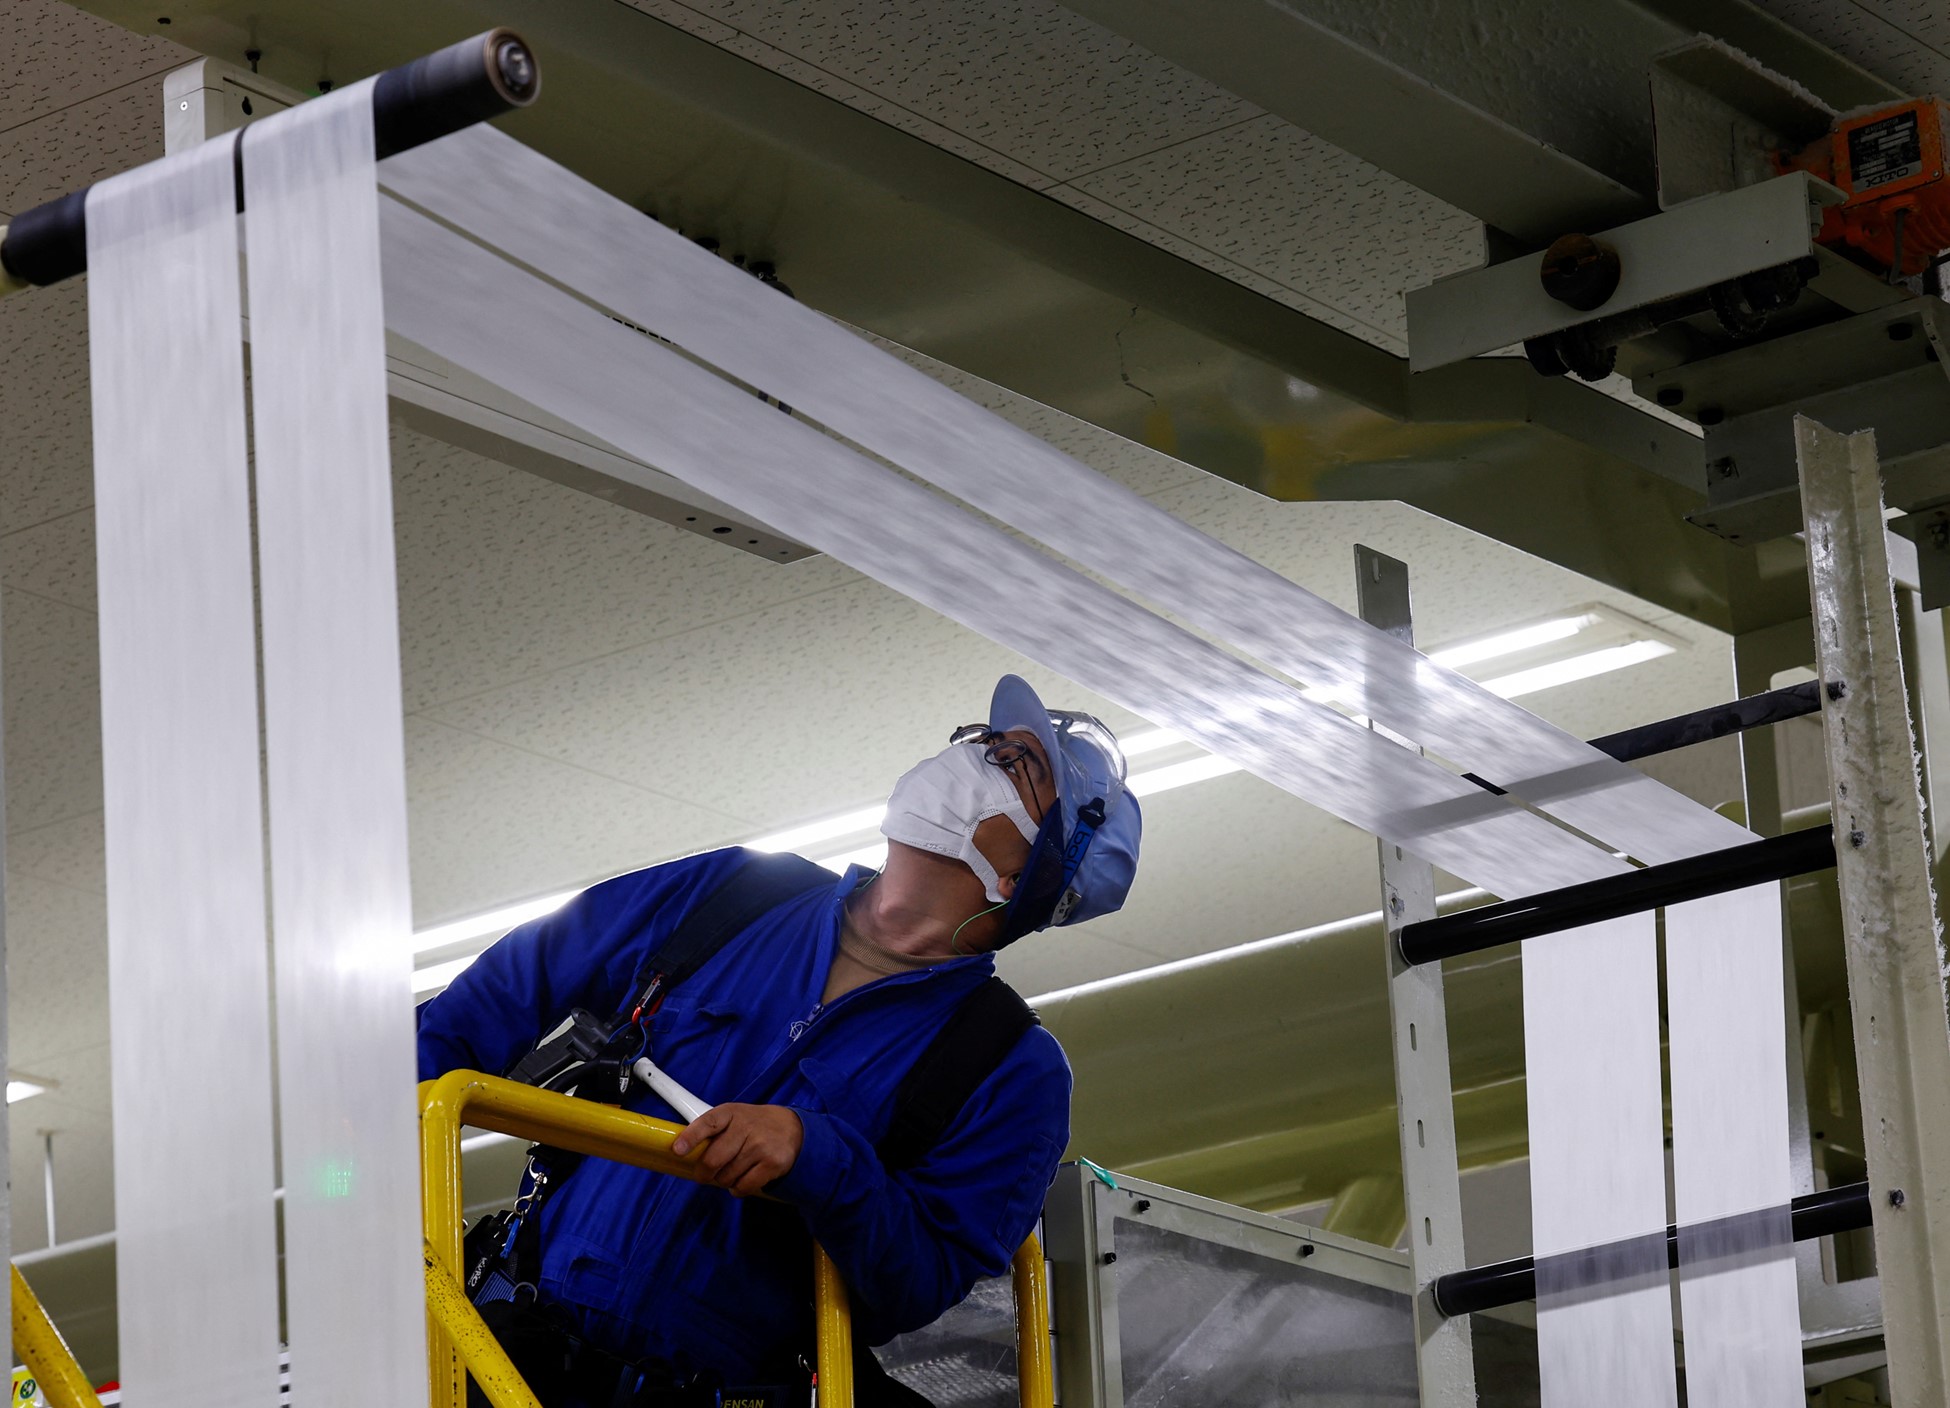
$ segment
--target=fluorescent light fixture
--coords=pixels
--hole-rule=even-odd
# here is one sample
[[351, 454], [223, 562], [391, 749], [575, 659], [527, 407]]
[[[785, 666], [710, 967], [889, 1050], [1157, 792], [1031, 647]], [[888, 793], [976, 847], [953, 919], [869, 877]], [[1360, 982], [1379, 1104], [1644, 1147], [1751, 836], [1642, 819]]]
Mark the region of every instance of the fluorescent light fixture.
[[1188, 760], [1132, 774], [1126, 781], [1134, 796], [1144, 797], [1240, 771], [1240, 765], [1214, 755], [1206, 754]]
[[842, 876], [851, 865], [858, 865], [875, 870], [884, 866], [887, 853], [887, 843], [882, 839], [871, 844], [830, 856], [813, 856], [817, 863]]
[[796, 826], [746, 842], [748, 848], [764, 851], [799, 851], [826, 841], [849, 837], [862, 832], [878, 832], [885, 815], [884, 803], [821, 820]]
[[416, 970], [413, 975], [413, 991], [416, 996], [447, 986], [480, 956], [476, 954], [468, 954]]
[[1584, 612], [1554, 618], [1452, 645], [1429, 652], [1429, 657], [1434, 663], [1454, 669], [1518, 653], [1570, 638], [1598, 622], [1596, 613]]
[[466, 939], [490, 934], [497, 937], [520, 925], [552, 913], [582, 892], [577, 888], [518, 903], [416, 932], [413, 937], [415, 954], [424, 954]]
[[1674, 646], [1660, 640], [1641, 640], [1593, 651], [1482, 681], [1483, 687], [1505, 698], [1513, 698], [1624, 668], [1672, 653]]
[[1127, 760], [1187, 742], [1183, 736], [1166, 728], [1153, 728], [1134, 733], [1119, 739], [1119, 745]]
[[7, 1101], [8, 1105], [45, 1093], [50, 1087], [50, 1083], [17, 1077], [10, 1077], [7, 1082]]

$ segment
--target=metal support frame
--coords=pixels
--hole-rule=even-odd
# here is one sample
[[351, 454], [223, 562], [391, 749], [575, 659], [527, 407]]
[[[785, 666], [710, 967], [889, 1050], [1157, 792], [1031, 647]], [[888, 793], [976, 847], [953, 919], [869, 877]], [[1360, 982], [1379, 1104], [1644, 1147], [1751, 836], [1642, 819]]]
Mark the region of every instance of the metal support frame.
[[[1433, 865], [1382, 839], [1377, 841], [1389, 992], [1391, 1039], [1397, 1092], [1403, 1192], [1407, 1218], [1419, 1389], [1422, 1408], [1474, 1408], [1477, 1397], [1470, 1322], [1465, 1318], [1445, 1318], [1436, 1307], [1432, 1291], [1438, 1278], [1466, 1267], [1443, 974], [1439, 963], [1416, 967], [1403, 960], [1397, 941], [1402, 925], [1437, 917]], [[1360, 544], [1354, 548], [1359, 613], [1364, 621], [1412, 646], [1414, 635], [1407, 565]]]
[[[1873, 1277], [1846, 1281], [1831, 1280], [1824, 1242], [1803, 1240], [1795, 1245], [1804, 1357], [1834, 1346], [1856, 1346], [1880, 1334], [1879, 1282]], [[1797, 1198], [1818, 1193], [1800, 991], [1798, 987], [1795, 932], [1784, 924], [1783, 980], [1789, 1111], [1791, 1188]], [[1735, 637], [1733, 655], [1735, 688], [1744, 695], [1761, 691], [1785, 670], [1814, 667], [1811, 620], [1801, 618]], [[1780, 751], [1774, 731], [1762, 728], [1743, 733], [1739, 739], [1747, 826], [1761, 836], [1777, 836], [1783, 831], [1784, 809], [1780, 779]]]
[[1117, 1295], [1116, 1221], [1143, 1221], [1183, 1236], [1258, 1255], [1285, 1266], [1303, 1260], [1309, 1270], [1409, 1297], [1414, 1287], [1406, 1255], [1272, 1215], [1258, 1213], [1123, 1174], [1106, 1174], [1085, 1163], [1061, 1165], [1044, 1206], [1044, 1228], [1051, 1268], [1063, 1408], [1121, 1408], [1125, 1402]]
[[1124, 1402], [1118, 1322], [1111, 1208], [1095, 1195], [1101, 1179], [1092, 1169], [1076, 1162], [1060, 1166], [1044, 1206], [1044, 1231], [1050, 1256], [1054, 1323], [1063, 1328], [1056, 1345], [1057, 1371], [1063, 1390], [1065, 1408], [1120, 1408]]
[[1424, 371], [1530, 339], [1653, 304], [1812, 255], [1823, 208], [1843, 200], [1840, 190], [1804, 172], [1794, 172], [1598, 233], [1617, 252], [1621, 267], [1620, 281], [1607, 301], [1590, 310], [1579, 310], [1546, 294], [1540, 276], [1544, 255], [1535, 254], [1445, 278], [1406, 293], [1411, 369]]
[[1943, 985], [1944, 958], [1931, 879], [1931, 854], [1916, 777], [1874, 437], [1868, 431], [1842, 436], [1806, 418], [1796, 418], [1795, 435], [1805, 516], [1818, 669], [1825, 679], [1847, 681], [1844, 695], [1824, 702], [1824, 737], [1833, 799], [1843, 931], [1872, 1197], [1890, 1383], [1894, 1401], [1904, 1404], [1950, 1403], [1950, 1121], [1943, 1106], [1950, 1087], [1950, 1022]]

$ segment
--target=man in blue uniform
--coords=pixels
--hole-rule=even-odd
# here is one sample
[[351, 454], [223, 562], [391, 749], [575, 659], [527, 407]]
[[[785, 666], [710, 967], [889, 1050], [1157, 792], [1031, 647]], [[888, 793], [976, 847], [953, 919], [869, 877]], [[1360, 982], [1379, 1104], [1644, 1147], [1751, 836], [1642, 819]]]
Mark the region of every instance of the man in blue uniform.
[[[935, 1320], [981, 1277], [1000, 1274], [1033, 1226], [1067, 1138], [1071, 1076], [1058, 1042], [1037, 1026], [1022, 1032], [921, 1155], [891, 1168], [880, 1157], [903, 1078], [961, 1004], [992, 975], [994, 950], [1035, 929], [1077, 922], [1121, 907], [1134, 875], [1141, 823], [1114, 737], [1089, 716], [1048, 711], [1022, 679], [1006, 675], [995, 689], [987, 723], [958, 730], [948, 749], [902, 776], [887, 805], [888, 861], [877, 876], [861, 869], [765, 912], [666, 995], [648, 1023], [650, 1056], [662, 1070], [714, 1107], [688, 1126], [678, 1151], [710, 1141], [701, 1162], [713, 1183], [694, 1183], [591, 1158], [550, 1192], [540, 1215], [540, 1303], [582, 1346], [635, 1363], [657, 1361], [733, 1383], [780, 1383], [810, 1344], [810, 1246], [815, 1239], [833, 1258], [850, 1288], [856, 1334], [872, 1345]], [[751, 857], [735, 848], [656, 866], [596, 885], [556, 913], [508, 934], [420, 1012], [419, 1063], [423, 1080], [461, 1067], [504, 1073], [577, 1008], [608, 1014], [629, 1001], [671, 933]], [[640, 1086], [625, 1107], [667, 1119], [675, 1112]]]

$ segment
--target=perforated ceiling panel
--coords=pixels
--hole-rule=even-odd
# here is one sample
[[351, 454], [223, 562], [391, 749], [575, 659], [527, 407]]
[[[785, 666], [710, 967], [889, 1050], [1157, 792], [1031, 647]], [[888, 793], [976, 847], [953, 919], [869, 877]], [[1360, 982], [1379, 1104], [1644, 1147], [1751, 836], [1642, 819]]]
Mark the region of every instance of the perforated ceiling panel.
[[627, 0], [635, 7], [1237, 281], [1395, 352], [1406, 350], [1400, 291], [1482, 262], [1479, 222], [1047, 0], [966, 6], [949, 1], [841, 0], [825, 5], [776, 6], [752, 0]]
[[1932, 0], [1758, 0], [1762, 7], [1868, 70], [1916, 94], [1950, 92], [1950, 9]]

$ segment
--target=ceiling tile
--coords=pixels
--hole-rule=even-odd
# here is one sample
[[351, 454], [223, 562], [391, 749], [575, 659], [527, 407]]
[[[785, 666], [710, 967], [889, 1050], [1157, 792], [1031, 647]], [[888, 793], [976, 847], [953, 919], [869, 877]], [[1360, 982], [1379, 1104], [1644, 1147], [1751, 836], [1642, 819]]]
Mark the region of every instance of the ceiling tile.
[[1343, 311], [1333, 303], [1304, 293], [1162, 226], [1069, 184], [1051, 187], [1046, 194], [1098, 221], [1130, 234], [1191, 263], [1365, 341], [1384, 342], [1393, 335]]
[[162, 155], [162, 84], [160, 76], [81, 100], [0, 132], [0, 211], [15, 214]]
[[56, 0], [11, 0], [0, 17], [0, 131], [76, 102], [76, 94], [99, 94], [195, 60], [195, 53], [164, 40], [135, 33]]
[[594, 773], [425, 719], [407, 720], [409, 835], [416, 924], [423, 925], [474, 913], [750, 835], [750, 827], [713, 809], [645, 791]]
[[1014, 669], [1048, 690], [1048, 702], [1124, 716], [1016, 656], [876, 583], [859, 579], [846, 586], [739, 617], [713, 628], [659, 641], [429, 711], [434, 718], [660, 792], [705, 800], [764, 831], [883, 799], [899, 774], [921, 757], [940, 750], [953, 727], [981, 716], [997, 676]]
[[50, 824], [7, 834], [5, 843], [6, 870], [97, 895], [105, 894], [104, 813], [99, 808]]
[[734, 50], [717, 26], [728, 26], [819, 71], [857, 85], [895, 105], [882, 119], [903, 127], [909, 116], [947, 129], [1059, 180], [1258, 114], [1252, 105], [1116, 36], [1049, 0], [1006, 0], [973, 6], [956, 0], [841, 0], [825, 5], [778, 5], [759, 0], [691, 0], [681, 7], [662, 0], [628, 2]]
[[91, 508], [82, 508], [0, 536], [0, 584], [93, 614], [97, 608], [94, 516]]
[[825, 557], [774, 565], [637, 513], [397, 427], [393, 440], [404, 694], [408, 712], [529, 677], [581, 660], [702, 627], [851, 580], [853, 575]]
[[109, 1032], [106, 1001], [106, 909], [104, 897], [16, 874], [9, 877], [5, 902], [8, 970], [9, 1064], [36, 1072], [62, 1054], [107, 1041]]
[[1480, 222], [1348, 153], [1271, 116], [1247, 124], [1185, 142], [1070, 182], [1076, 188], [1216, 255], [1332, 307], [1371, 330], [1370, 338], [1399, 352], [1405, 350], [1406, 326], [1401, 291], [1483, 262]]
[[1937, 0], [1760, 0], [1761, 6], [1858, 65], [1915, 94], [1950, 91], [1950, 12]]
[[29, 829], [101, 809], [102, 803], [98, 661], [94, 615], [12, 589], [0, 594], [5, 619], [0, 626], [0, 662], [4, 683], [6, 817], [9, 831]]
[[722, 48], [950, 153], [1033, 189], [1048, 187], [1056, 179], [1015, 160], [995, 148], [849, 81], [829, 71], [743, 33], [722, 42]]
[[[0, 476], [0, 534], [7, 534], [90, 506], [93, 496], [86, 277], [53, 288], [29, 290], [0, 300], [0, 364], [7, 372], [0, 380], [0, 422], [6, 425], [7, 472]], [[6, 540], [0, 537], [0, 571], [5, 569]]]

